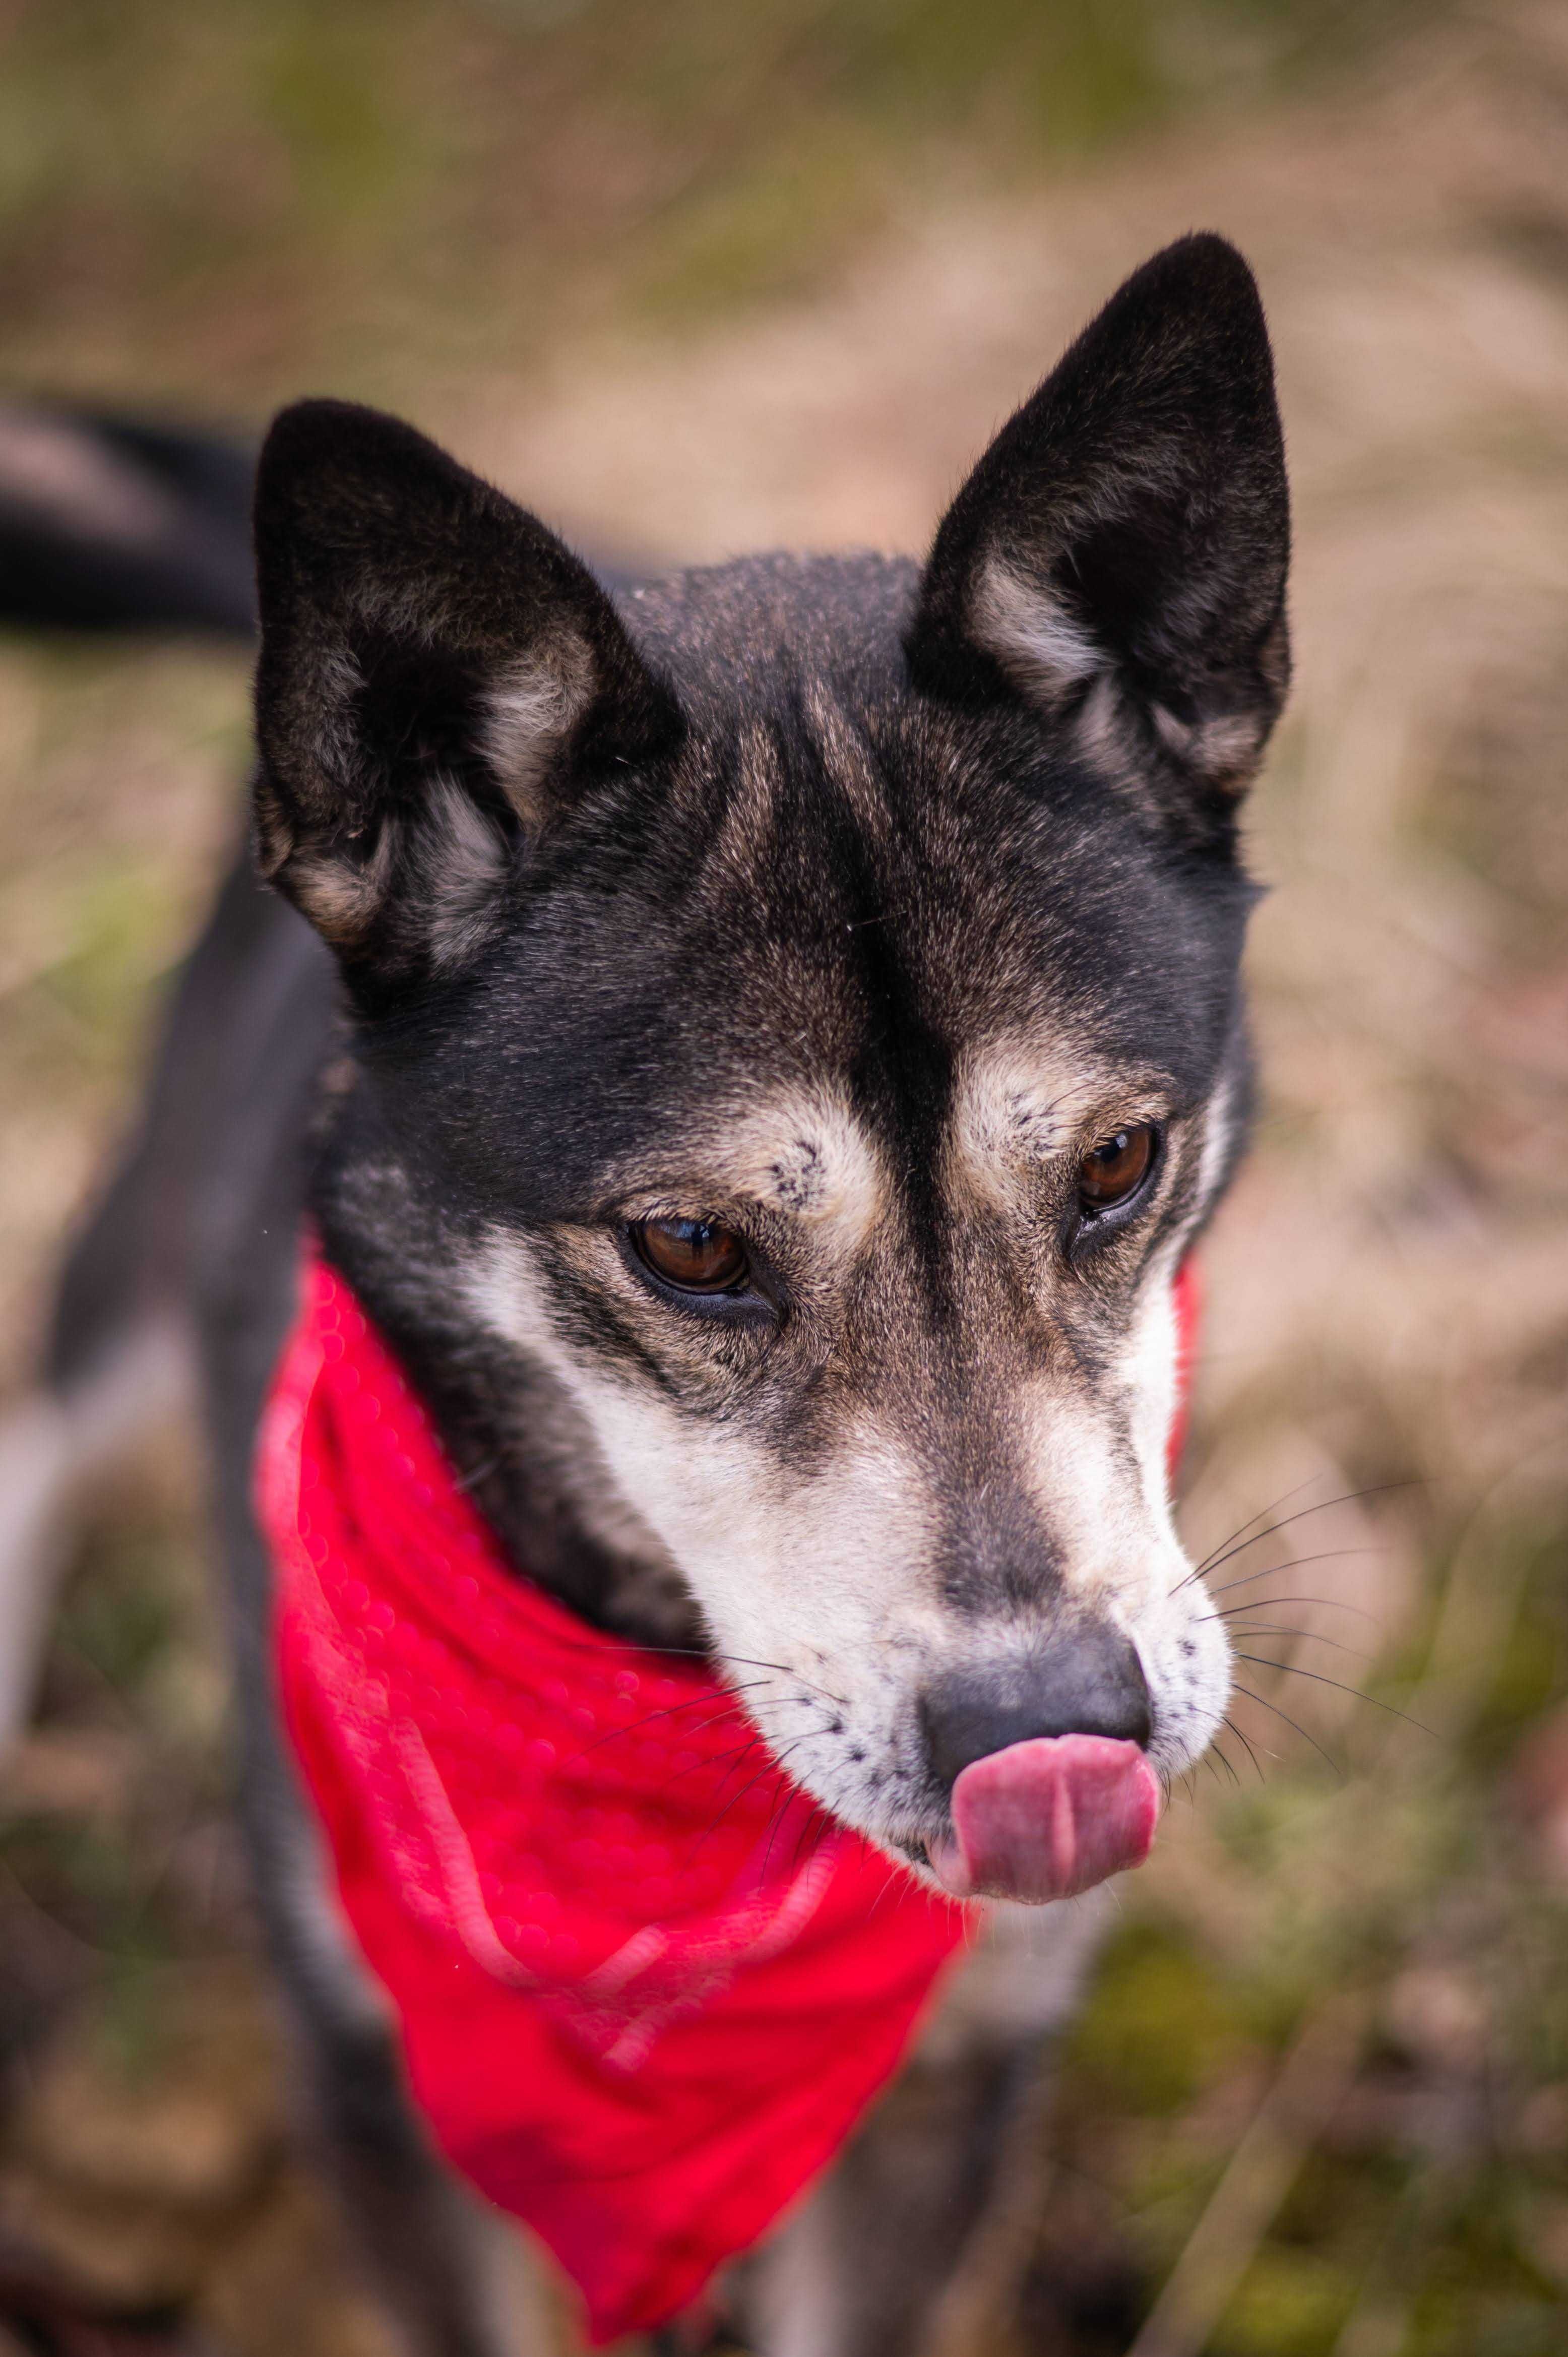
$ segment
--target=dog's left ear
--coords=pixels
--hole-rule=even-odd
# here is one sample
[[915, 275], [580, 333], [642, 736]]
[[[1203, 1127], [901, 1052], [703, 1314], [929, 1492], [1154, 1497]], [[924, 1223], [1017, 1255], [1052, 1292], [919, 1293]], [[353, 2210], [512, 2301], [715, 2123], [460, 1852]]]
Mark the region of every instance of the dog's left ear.
[[1284, 601], [1289, 547], [1288, 496], [1269, 340], [1255, 282], [1239, 253], [1218, 235], [1193, 235], [1164, 250], [1129, 279], [986, 451], [940, 524], [907, 643], [916, 684], [939, 696], [970, 705], [1016, 698], [1068, 726], [1083, 757], [1151, 799], [1185, 842], [1223, 845], [1283, 702], [1290, 673]]

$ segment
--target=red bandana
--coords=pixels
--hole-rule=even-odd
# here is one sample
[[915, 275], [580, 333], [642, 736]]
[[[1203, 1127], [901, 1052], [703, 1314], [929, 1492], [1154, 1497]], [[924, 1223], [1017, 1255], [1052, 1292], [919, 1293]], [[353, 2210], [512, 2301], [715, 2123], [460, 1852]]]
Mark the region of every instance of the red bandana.
[[[968, 1936], [973, 1912], [940, 1899], [822, 1813], [781, 1771], [711, 1668], [595, 1631], [510, 1569], [444, 1455], [428, 1418], [341, 1278], [315, 1260], [263, 1422], [258, 1454], [258, 1510], [276, 1563], [278, 1667], [286, 1721], [333, 1854], [341, 1903], [365, 1958], [396, 2006], [411, 2087], [446, 2155], [492, 2202], [532, 2226], [581, 2289], [595, 2342], [658, 2326], [692, 2299], [723, 2261], [753, 2243], [835, 2152], [901, 2058], [943, 1965]], [[1192, 1331], [1191, 1288], [1180, 1286], [1182, 1392]]]

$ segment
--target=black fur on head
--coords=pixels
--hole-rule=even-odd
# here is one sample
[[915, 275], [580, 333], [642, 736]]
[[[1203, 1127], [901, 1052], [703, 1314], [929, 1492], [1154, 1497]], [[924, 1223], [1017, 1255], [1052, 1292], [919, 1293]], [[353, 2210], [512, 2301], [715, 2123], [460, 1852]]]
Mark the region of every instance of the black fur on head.
[[1169, 247], [1134, 273], [995, 439], [954, 501], [937, 535], [908, 643], [915, 678], [935, 693], [982, 705], [1008, 690], [1075, 724], [1085, 749], [1165, 813], [1184, 840], [1227, 841], [1239, 792], [1251, 779], [1289, 683], [1284, 598], [1289, 547], [1288, 494], [1269, 341], [1256, 285], [1242, 258], [1220, 237], [1199, 234]]

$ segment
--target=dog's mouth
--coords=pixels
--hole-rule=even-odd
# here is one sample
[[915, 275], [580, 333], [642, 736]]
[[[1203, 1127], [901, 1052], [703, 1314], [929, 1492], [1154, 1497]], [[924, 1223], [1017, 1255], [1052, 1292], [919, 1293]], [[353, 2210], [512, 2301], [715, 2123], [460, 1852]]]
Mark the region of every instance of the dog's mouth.
[[971, 1763], [955, 1780], [951, 1800], [952, 1833], [929, 1846], [929, 1865], [937, 1880], [956, 1898], [993, 1897], [1039, 1905], [1085, 1892], [1115, 1873], [1141, 1865], [1149, 1854], [1161, 1809], [1161, 1789], [1144, 1750], [1133, 1741], [1081, 1734], [1024, 1740]]

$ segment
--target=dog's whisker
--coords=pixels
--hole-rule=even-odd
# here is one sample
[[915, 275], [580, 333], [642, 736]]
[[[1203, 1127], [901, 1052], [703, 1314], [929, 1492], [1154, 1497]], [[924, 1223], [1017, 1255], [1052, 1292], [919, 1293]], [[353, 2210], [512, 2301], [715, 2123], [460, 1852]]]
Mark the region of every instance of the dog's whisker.
[[730, 1797], [693, 1845], [689, 1856], [694, 1857], [698, 1850], [717, 1830], [733, 1809], [774, 1768], [781, 1767], [783, 1761], [808, 1738], [798, 1738], [781, 1752], [770, 1756], [749, 1780]]
[[1253, 1746], [1244, 1732], [1236, 1724], [1227, 1714], [1222, 1722], [1244, 1747], [1252, 1761], [1261, 1784], [1264, 1781], [1264, 1773]]
[[1435, 1739], [1434, 1731], [1396, 1706], [1373, 1695], [1322, 1674], [1292, 1663], [1238, 1652], [1237, 1659], [1333, 1687], [1382, 1710]]
[[[1255, 1523], [1263, 1523], [1265, 1518], [1292, 1501], [1292, 1497], [1299, 1497], [1303, 1490], [1310, 1490], [1316, 1480], [1324, 1480], [1320, 1473], [1308, 1473], [1305, 1480], [1299, 1480], [1258, 1509], [1256, 1513], [1250, 1513], [1244, 1523], [1238, 1523], [1236, 1529], [1226, 1533], [1224, 1539], [1219, 1539], [1196, 1566], [1196, 1570], [1207, 1570], [1230, 1546], [1233, 1546], [1250, 1534], [1260, 1539], [1266, 1536], [1264, 1530], [1251, 1530]], [[1337, 1499], [1316, 1499], [1305, 1512], [1315, 1514], [1337, 1502]], [[1269, 1525], [1272, 1530], [1279, 1525]]]
[[[832, 1821], [819, 1807], [808, 1816], [797, 1841], [789, 1870], [791, 1878], [799, 1872], [803, 1863], [814, 1855], [832, 1828]], [[810, 1846], [802, 1858], [802, 1852], [808, 1837], [814, 1835]]]
[[806, 1797], [799, 1786], [783, 1783], [770, 1812], [761, 1874], [766, 1878], [778, 1834], [786, 1821], [791, 1807], [797, 1799]]
[[494, 1454], [464, 1474], [455, 1478], [453, 1486], [459, 1493], [467, 1493], [499, 1469], [502, 1459], [499, 1454]]
[[1314, 1474], [1294, 1486], [1247, 1518], [1216, 1544], [1213, 1550], [1194, 1569], [1199, 1573], [1225, 1548], [1236, 1542], [1256, 1523], [1298, 1496], [1316, 1480], [1321, 1478], [1321, 1474]]
[[[845, 1699], [812, 1681], [798, 1669], [779, 1663], [731, 1654], [720, 1649], [699, 1646], [678, 1646], [660, 1644], [640, 1649], [659, 1657], [695, 1659], [709, 1663], [726, 1663], [771, 1672], [811, 1690], [842, 1710], [849, 1707]], [[585, 1650], [594, 1650], [592, 1641], [586, 1641]]]
[[[759, 1731], [757, 1739], [768, 1753], [768, 1760], [758, 1774], [766, 1773], [767, 1764], [777, 1765], [784, 1759], [811, 1740], [825, 1738], [832, 1730], [825, 1727], [814, 1727], [802, 1730], [795, 1736], [780, 1749], [776, 1749], [771, 1739]], [[737, 1771], [733, 1766], [727, 1772], [732, 1774]]]
[[[764, 1739], [759, 1733], [753, 1732], [744, 1743], [711, 1760], [700, 1758], [687, 1763], [686, 1767], [672, 1771], [671, 1781], [677, 1781], [698, 1768], [716, 1769], [726, 1762], [731, 1762], [743, 1758], [754, 1749], [763, 1744]], [[715, 1720], [707, 1724], [721, 1723]]]
[[840, 1710], [850, 1706], [843, 1698], [804, 1676], [802, 1673], [787, 1665], [721, 1653], [716, 1658], [742, 1666], [768, 1670], [785, 1677], [822, 1696]]
[[[708, 1717], [693, 1722], [691, 1727], [678, 1731], [682, 1735], [696, 1736], [725, 1726], [738, 1715], [726, 1706], [714, 1710]], [[761, 1740], [759, 1731], [752, 1724], [747, 1740]], [[687, 1769], [675, 1771], [678, 1775], [689, 1772]], [[740, 1715], [742, 1725], [747, 1724], [743, 1715]]]
[[1279, 1706], [1252, 1689], [1238, 1684], [1236, 1691], [1279, 1717], [1307, 1741], [1325, 1760], [1341, 1781], [1346, 1781], [1346, 1771], [1316, 1738]]
[[1230, 1592], [1239, 1586], [1247, 1585], [1315, 1563], [1363, 1558], [1381, 1552], [1376, 1548], [1356, 1547], [1322, 1551], [1305, 1557], [1294, 1557], [1245, 1575], [1240, 1575], [1227, 1582], [1205, 1590], [1211, 1597]]
[[898, 1869], [889, 1861], [886, 1876], [875, 1895], [867, 1910], [866, 1919], [867, 1922], [873, 1920], [886, 1898], [889, 1890], [896, 1887]]
[[[782, 1797], [782, 1808], [777, 1808], [777, 1823], [770, 1823], [768, 1847], [764, 1854], [764, 1872], [771, 1854], [772, 1843], [779, 1827], [788, 1821], [790, 1810], [798, 1803], [804, 1808], [809, 1822], [821, 1813], [821, 1804], [795, 1778], [787, 1779], [788, 1788]], [[819, 1738], [827, 1732], [823, 1729], [808, 1729], [775, 1757], [779, 1764], [811, 1740]]]
[[[1240, 1623], [1229, 1633], [1249, 1639], [1267, 1635], [1315, 1642], [1343, 1652], [1353, 1658], [1366, 1662], [1375, 1659], [1374, 1655], [1309, 1630], [1291, 1627], [1281, 1624], [1249, 1623]], [[1230, 1616], [1215, 1615], [1203, 1616], [1210, 1621], [1219, 1621]]]
[[[710, 1694], [703, 1694], [648, 1713], [596, 1738], [584, 1748], [584, 1757], [607, 1743], [637, 1734], [657, 1721], [697, 1708], [712, 1705], [714, 1697]], [[754, 1680], [725, 1689], [729, 1694], [737, 1695], [768, 1684], [768, 1680]], [[704, 1724], [719, 1724], [725, 1714], [721, 1711]]]
[[[1258, 1609], [1273, 1609], [1288, 1605], [1307, 1605], [1334, 1609], [1353, 1614], [1377, 1625], [1379, 1617], [1364, 1609], [1336, 1598], [1316, 1596], [1293, 1594], [1250, 1600], [1246, 1603], [1219, 1609], [1211, 1618], [1224, 1620]], [[1222, 1593], [1227, 1591], [1222, 1587], [1212, 1593]]]
[[1173, 1593], [1254, 1544], [1315, 1514], [1372, 1496], [1423, 1485], [1416, 1477], [1370, 1485], [1316, 1503], [1289, 1515], [1201, 1562], [1178, 1583]]

